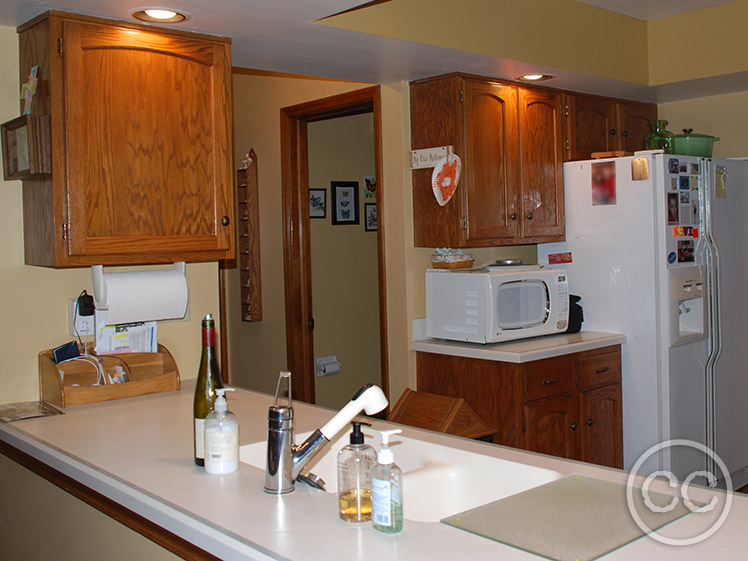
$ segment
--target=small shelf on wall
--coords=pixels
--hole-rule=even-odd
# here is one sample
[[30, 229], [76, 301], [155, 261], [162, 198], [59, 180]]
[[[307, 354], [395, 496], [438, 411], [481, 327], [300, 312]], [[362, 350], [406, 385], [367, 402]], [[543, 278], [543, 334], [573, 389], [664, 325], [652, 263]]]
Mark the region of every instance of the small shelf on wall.
[[237, 170], [238, 234], [238, 248], [241, 290], [241, 320], [248, 322], [262, 321], [261, 277], [259, 223], [257, 156], [252, 148], [244, 162], [248, 167]]
[[21, 179], [43, 175], [50, 175], [52, 170], [51, 157], [51, 146], [50, 115], [31, 115], [27, 114], [1, 124], [2, 140], [3, 174], [5, 180]]

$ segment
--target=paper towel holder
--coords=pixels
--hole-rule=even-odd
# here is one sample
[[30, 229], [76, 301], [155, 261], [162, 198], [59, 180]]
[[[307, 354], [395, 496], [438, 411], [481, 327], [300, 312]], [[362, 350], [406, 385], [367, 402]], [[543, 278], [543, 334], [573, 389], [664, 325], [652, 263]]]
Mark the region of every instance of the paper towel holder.
[[[92, 265], [92, 281], [94, 296], [95, 307], [98, 309], [108, 309], [108, 304], [106, 290], [106, 286], [104, 279], [103, 265]], [[174, 263], [174, 270], [179, 271], [184, 276], [186, 273], [186, 265], [184, 261]]]

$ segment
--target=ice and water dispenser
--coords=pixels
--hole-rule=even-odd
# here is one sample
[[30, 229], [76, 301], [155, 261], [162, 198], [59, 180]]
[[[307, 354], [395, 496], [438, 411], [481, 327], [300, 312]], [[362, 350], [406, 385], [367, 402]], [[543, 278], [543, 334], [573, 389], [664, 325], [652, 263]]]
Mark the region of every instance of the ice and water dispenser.
[[705, 271], [702, 266], [696, 266], [671, 268], [668, 270], [669, 278], [670, 347], [689, 343], [704, 338], [706, 334], [706, 320], [707, 316]]

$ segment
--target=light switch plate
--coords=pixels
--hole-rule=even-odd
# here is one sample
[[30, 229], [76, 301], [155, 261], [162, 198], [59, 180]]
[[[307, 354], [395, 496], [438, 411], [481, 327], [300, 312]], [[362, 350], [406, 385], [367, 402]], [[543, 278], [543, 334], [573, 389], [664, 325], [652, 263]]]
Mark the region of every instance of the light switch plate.
[[72, 336], [78, 336], [82, 337], [89, 336], [93, 336], [95, 332], [94, 320], [94, 316], [82, 316], [76, 314], [77, 298], [69, 299], [69, 334]]

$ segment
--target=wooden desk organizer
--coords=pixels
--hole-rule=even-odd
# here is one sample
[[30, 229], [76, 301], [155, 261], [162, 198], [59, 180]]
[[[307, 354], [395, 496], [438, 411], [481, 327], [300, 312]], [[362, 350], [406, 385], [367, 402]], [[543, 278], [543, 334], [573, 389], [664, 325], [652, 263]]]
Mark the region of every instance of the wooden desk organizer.
[[176, 364], [171, 354], [164, 346], [159, 344], [159, 353], [127, 353], [102, 355], [98, 357], [105, 371], [115, 375], [115, 366], [120, 365], [125, 371], [128, 381], [120, 384], [96, 385], [97, 373], [94, 365], [84, 359], [55, 364], [53, 357], [53, 348], [39, 353], [39, 366], [40, 384], [42, 400], [63, 408], [73, 406], [180, 389], [180, 378]]

